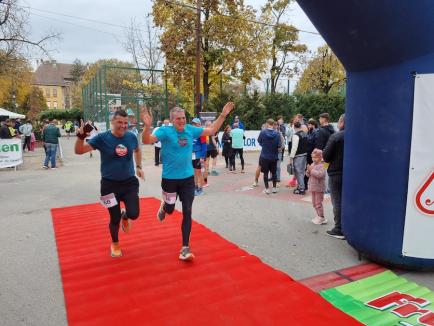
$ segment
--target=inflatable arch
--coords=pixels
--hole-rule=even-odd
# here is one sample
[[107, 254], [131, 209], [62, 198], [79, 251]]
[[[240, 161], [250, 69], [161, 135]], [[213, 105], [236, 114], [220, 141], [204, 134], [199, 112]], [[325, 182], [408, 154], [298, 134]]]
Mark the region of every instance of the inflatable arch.
[[[428, 247], [422, 255], [406, 254], [403, 243], [405, 237], [407, 200], [409, 189], [409, 173], [412, 136], [414, 97], [416, 76], [434, 73], [434, 0], [296, 0], [347, 69], [347, 91], [342, 216], [343, 229], [349, 243], [357, 250], [373, 260], [392, 265], [416, 269], [434, 269], [434, 215], [419, 217], [427, 222], [432, 232], [430, 238], [412, 234], [413, 239]], [[434, 144], [431, 144], [430, 156], [434, 167]], [[434, 118], [425, 122], [434, 130]]]

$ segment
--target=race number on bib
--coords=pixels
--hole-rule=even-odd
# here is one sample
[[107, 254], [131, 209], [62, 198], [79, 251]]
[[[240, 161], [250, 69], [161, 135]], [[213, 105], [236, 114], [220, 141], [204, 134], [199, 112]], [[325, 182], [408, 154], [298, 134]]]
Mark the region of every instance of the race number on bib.
[[162, 194], [163, 199], [165, 202], [166, 203], [170, 205], [175, 204], [176, 200], [177, 193], [170, 193], [163, 191]]
[[100, 202], [104, 207], [109, 208], [116, 206], [118, 203], [115, 197], [114, 193], [109, 193], [111, 194], [105, 195], [100, 197]]

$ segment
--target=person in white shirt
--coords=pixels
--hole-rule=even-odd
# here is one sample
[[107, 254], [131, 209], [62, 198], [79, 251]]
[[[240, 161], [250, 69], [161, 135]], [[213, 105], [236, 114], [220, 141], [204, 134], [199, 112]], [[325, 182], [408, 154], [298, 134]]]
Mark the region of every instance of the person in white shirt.
[[28, 149], [29, 152], [31, 149], [31, 145], [30, 147], [31, 140], [31, 136], [33, 128], [30, 122], [30, 121], [27, 120], [25, 124], [21, 125], [19, 128], [19, 132], [24, 135], [23, 152], [24, 152], [26, 145]]

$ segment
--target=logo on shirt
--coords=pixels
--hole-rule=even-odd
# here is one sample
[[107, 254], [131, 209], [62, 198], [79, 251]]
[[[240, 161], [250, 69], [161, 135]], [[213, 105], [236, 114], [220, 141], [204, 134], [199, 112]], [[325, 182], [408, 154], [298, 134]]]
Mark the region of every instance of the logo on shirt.
[[188, 139], [183, 136], [178, 136], [178, 144], [183, 147], [187, 145], [188, 141]]
[[115, 149], [115, 152], [118, 156], [122, 157], [126, 155], [127, 155], [128, 151], [128, 149], [125, 145], [121, 144], [117, 145]]

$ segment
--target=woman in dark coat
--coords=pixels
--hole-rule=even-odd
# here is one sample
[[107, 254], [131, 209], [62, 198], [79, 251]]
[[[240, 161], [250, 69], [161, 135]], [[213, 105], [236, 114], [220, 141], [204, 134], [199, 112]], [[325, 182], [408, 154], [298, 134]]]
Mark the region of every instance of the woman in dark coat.
[[224, 156], [226, 165], [226, 168], [229, 168], [229, 164], [232, 150], [231, 141], [231, 137], [230, 135], [231, 129], [230, 125], [227, 125], [224, 130], [224, 132], [222, 136], [222, 145], [223, 143], [222, 155]]

